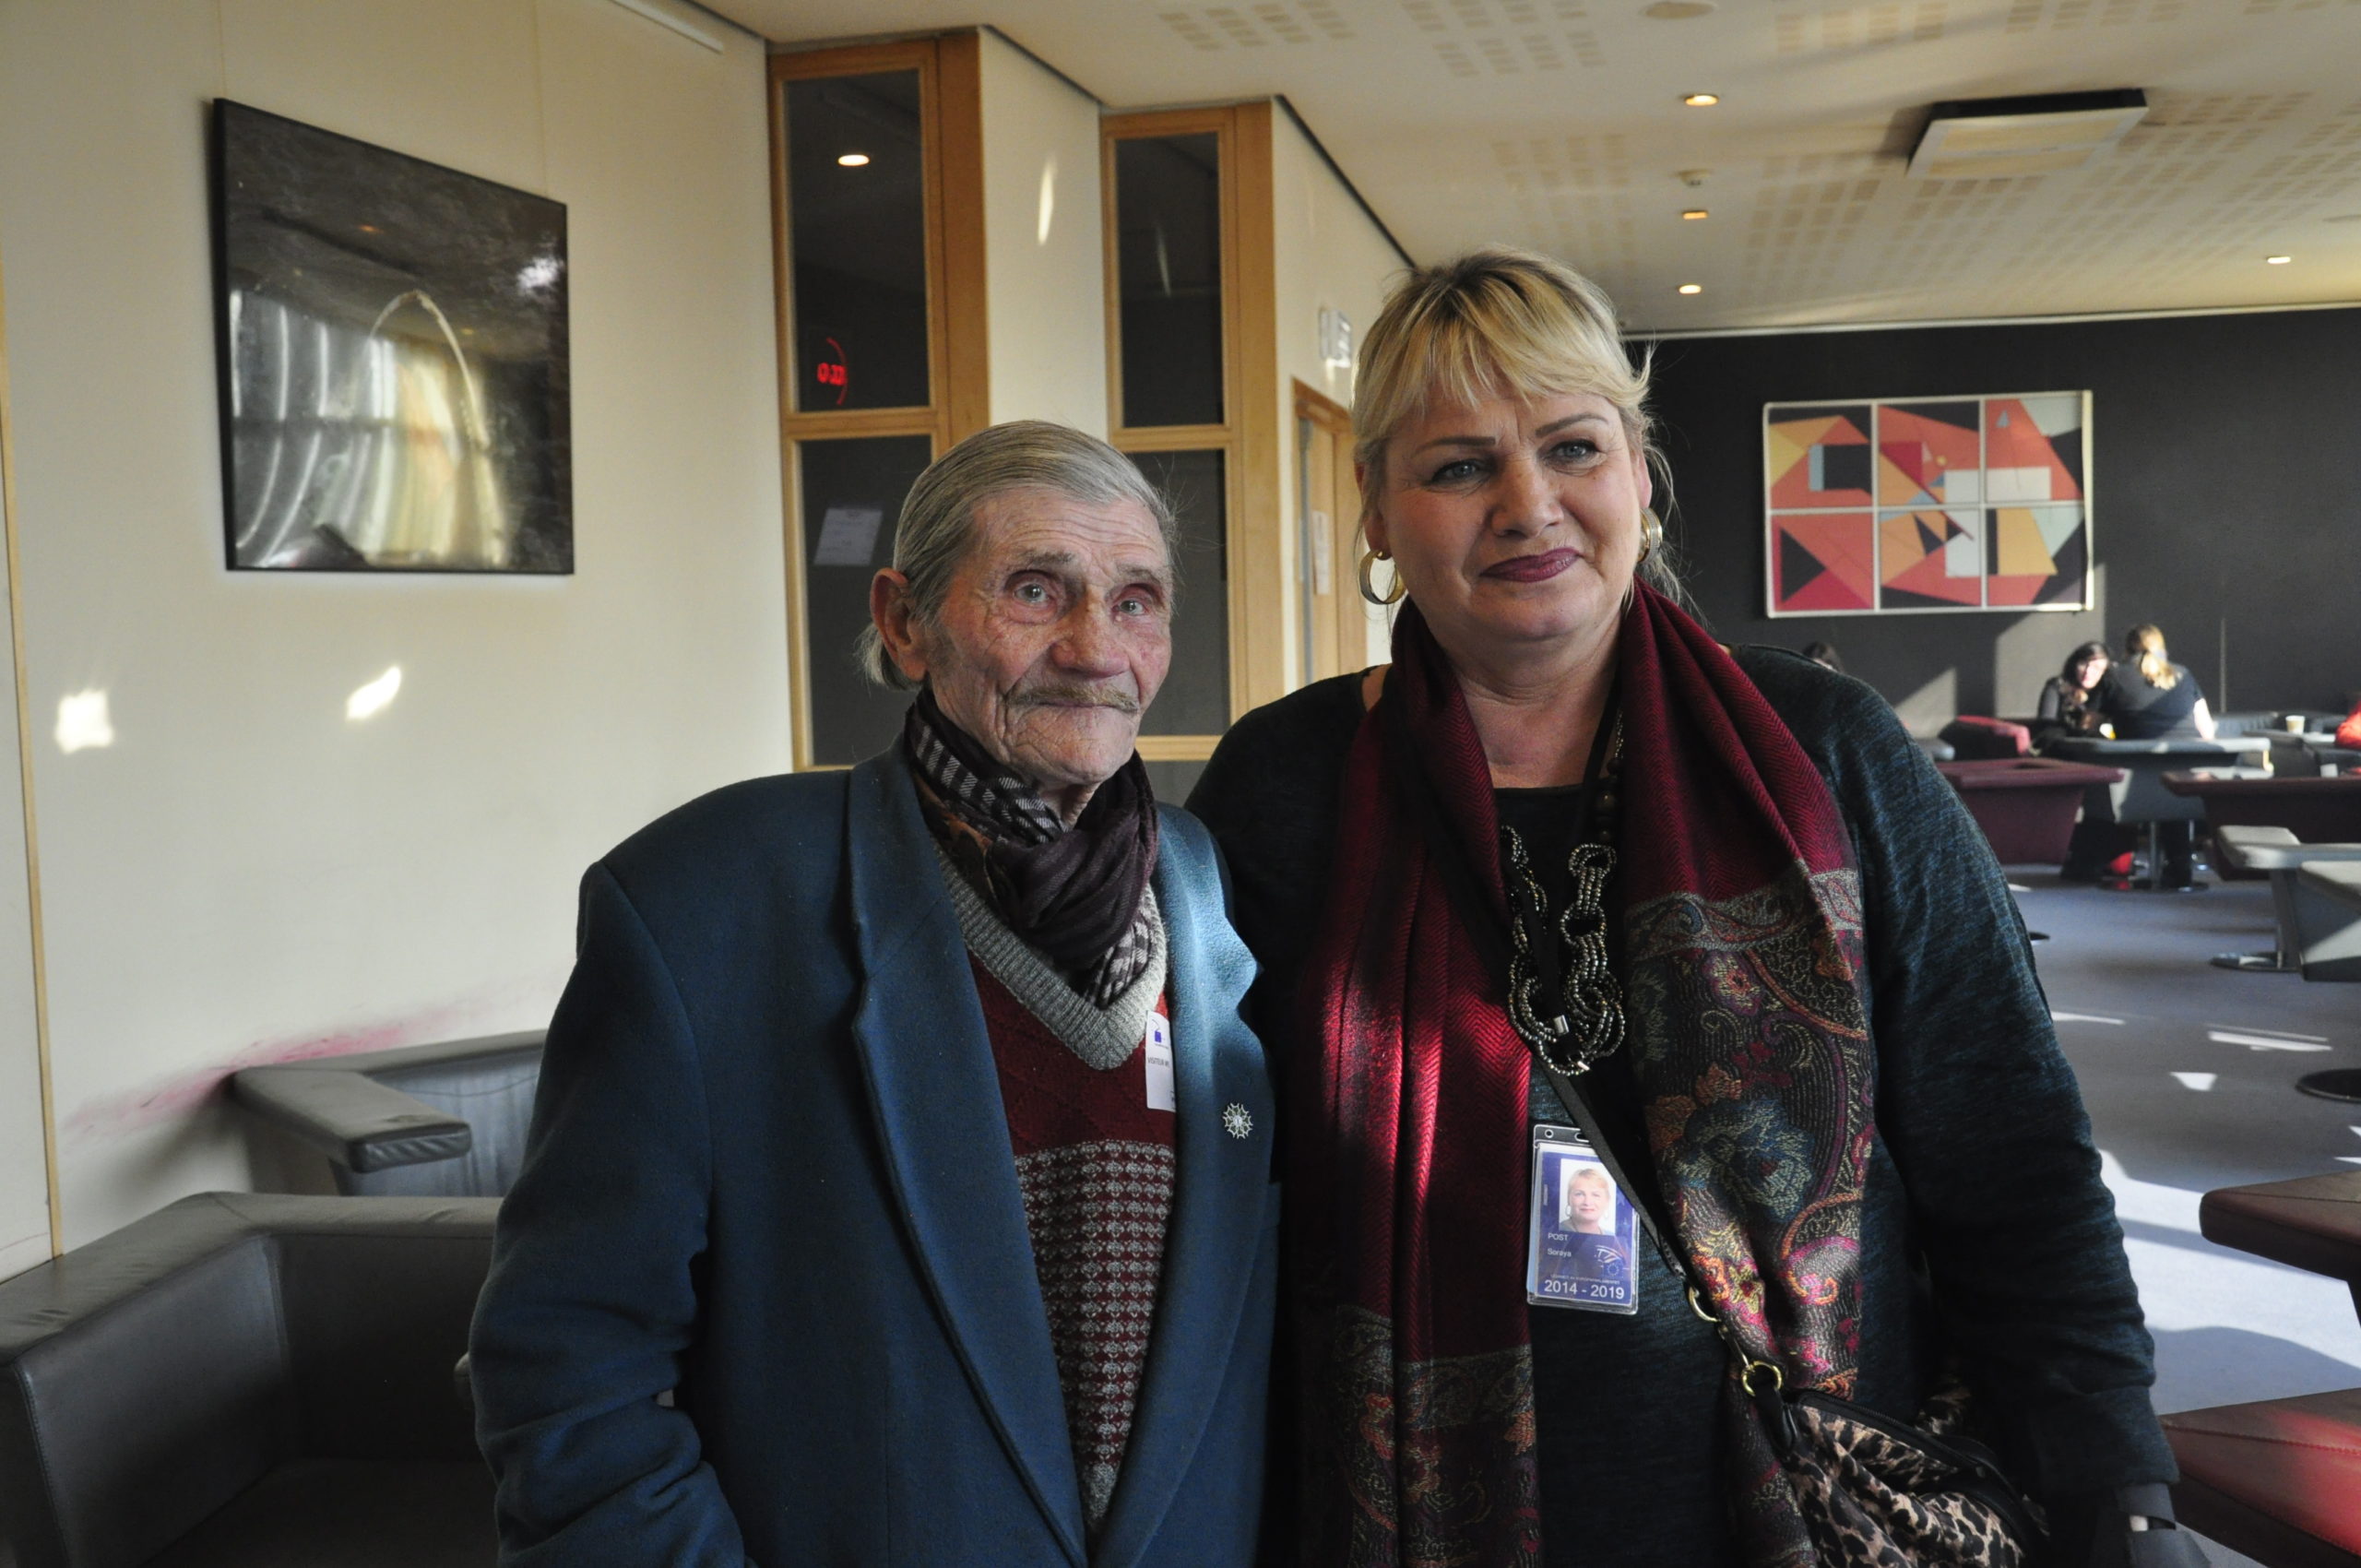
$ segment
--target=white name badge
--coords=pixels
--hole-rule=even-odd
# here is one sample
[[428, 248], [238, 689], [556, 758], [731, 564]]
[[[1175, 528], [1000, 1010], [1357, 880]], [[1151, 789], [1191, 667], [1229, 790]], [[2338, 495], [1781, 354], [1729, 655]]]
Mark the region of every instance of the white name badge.
[[1637, 1218], [1631, 1206], [1577, 1129], [1543, 1124], [1533, 1129], [1533, 1182], [1529, 1206], [1526, 1295], [1531, 1303], [1621, 1314], [1637, 1312]]
[[1151, 1013], [1143, 1041], [1146, 1108], [1153, 1111], [1175, 1111], [1177, 1107], [1173, 1059], [1169, 1022], [1163, 1015]]

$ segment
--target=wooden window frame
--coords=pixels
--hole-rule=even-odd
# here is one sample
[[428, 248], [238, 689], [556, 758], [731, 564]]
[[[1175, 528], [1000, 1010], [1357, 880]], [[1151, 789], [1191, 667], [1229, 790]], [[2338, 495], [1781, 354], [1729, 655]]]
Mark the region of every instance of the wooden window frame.
[[[772, 54], [768, 61], [774, 255], [792, 766], [799, 771], [823, 766], [813, 761], [810, 677], [815, 652], [810, 648], [799, 446], [803, 441], [925, 434], [935, 456], [989, 423], [988, 333], [984, 243], [980, 36], [970, 31], [939, 37]], [[902, 409], [798, 410], [800, 360], [796, 344], [784, 89], [792, 82], [916, 69], [919, 78], [929, 402]]]
[[[1272, 103], [1263, 101], [1222, 106], [1107, 115], [1101, 121], [1102, 197], [1110, 444], [1125, 453], [1217, 450], [1224, 454], [1230, 719], [1288, 690], [1287, 599], [1292, 554], [1282, 537], [1280, 423], [1276, 347]], [[1223, 299], [1223, 419], [1219, 423], [1135, 427], [1124, 424], [1119, 229], [1115, 148], [1117, 141], [1207, 133], [1216, 136]], [[1147, 761], [1201, 761], [1210, 756], [1219, 735], [1142, 735], [1137, 749]]]

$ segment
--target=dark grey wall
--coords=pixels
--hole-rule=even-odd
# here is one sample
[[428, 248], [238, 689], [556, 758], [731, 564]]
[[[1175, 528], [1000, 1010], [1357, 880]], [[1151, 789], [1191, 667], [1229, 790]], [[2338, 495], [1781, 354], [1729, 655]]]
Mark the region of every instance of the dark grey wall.
[[[2193, 670], [2217, 710], [2336, 706], [2361, 683], [2361, 308], [2088, 323], [1835, 332], [1673, 340], [1657, 347], [1655, 396], [1679, 503], [1671, 522], [1699, 607], [1722, 640], [1799, 646], [1817, 637], [1836, 644], [1850, 669], [1899, 704], [1915, 729], [1940, 723], [1947, 702], [1963, 712], [2023, 714], [2072, 645], [2094, 636], [2118, 647], [2128, 625], [2148, 620], [2165, 629], [2175, 658]], [[1765, 401], [2080, 390], [2093, 392], [2092, 499], [2100, 608], [2092, 614], [2009, 612], [1766, 618], [1761, 418]], [[2227, 703], [2223, 701], [2221, 644], [2226, 629]]]

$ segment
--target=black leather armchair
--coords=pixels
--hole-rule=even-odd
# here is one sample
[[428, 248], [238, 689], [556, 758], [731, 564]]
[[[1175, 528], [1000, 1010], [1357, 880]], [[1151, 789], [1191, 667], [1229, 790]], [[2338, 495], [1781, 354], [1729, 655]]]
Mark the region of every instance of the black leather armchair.
[[0, 1285], [0, 1537], [24, 1568], [490, 1568], [497, 1557], [490, 1474], [474, 1449], [469, 1413], [453, 1389], [453, 1372], [488, 1265], [496, 1200], [351, 1199], [276, 1194], [210, 1194], [191, 1197]]
[[546, 1031], [535, 1031], [246, 1069], [232, 1075], [231, 1098], [254, 1114], [326, 1157], [336, 1190], [349, 1195], [497, 1196], [505, 1194], [521, 1167]]

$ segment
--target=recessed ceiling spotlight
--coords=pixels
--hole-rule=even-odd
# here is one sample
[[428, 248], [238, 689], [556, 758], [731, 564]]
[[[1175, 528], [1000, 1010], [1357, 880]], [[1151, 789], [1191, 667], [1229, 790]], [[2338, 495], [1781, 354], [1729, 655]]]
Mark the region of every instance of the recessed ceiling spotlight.
[[1701, 208], [1683, 209], [1680, 217], [1685, 220], [1699, 220], [1707, 219], [1709, 215], [1708, 209]]
[[1691, 282], [1679, 285], [1677, 291], [1682, 295], [1697, 295], [1703, 293], [1703, 288], [1701, 284]]
[[1710, 0], [1656, 0], [1644, 7], [1642, 14], [1652, 18], [1671, 20], [1691, 19], [1710, 14], [1717, 7]]
[[2290, 264], [2293, 258], [2287, 255], [2275, 255], [2265, 257], [2266, 265], [2280, 266]]
[[1707, 107], [1718, 104], [1720, 101], [1719, 95], [1710, 92], [1693, 92], [1684, 96], [1682, 102], [1688, 107]]
[[860, 152], [848, 152], [839, 156], [836, 161], [840, 166], [849, 168], [864, 167], [871, 162], [870, 155]]

